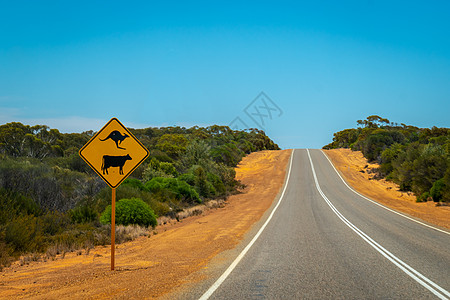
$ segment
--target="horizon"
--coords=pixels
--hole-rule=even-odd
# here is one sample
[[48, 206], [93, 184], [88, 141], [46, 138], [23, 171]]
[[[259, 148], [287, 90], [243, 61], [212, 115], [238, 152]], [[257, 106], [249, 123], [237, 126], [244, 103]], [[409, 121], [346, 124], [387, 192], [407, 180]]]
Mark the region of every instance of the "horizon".
[[[35, 125], [47, 126], [51, 129], [56, 129], [60, 132], [64, 134], [81, 133], [89, 131], [93, 131], [95, 133], [101, 130], [108, 121], [103, 124], [99, 124], [98, 129], [90, 129], [81, 131], [73, 132], [68, 132], [60, 130], [59, 128], [50, 126], [46, 124], [28, 124], [22, 123], [23, 125], [27, 126], [37, 126]], [[195, 127], [206, 128], [206, 127], [218, 125], [218, 124], [214, 124], [210, 125], [206, 125], [202, 126], [195, 125], [187, 127], [185, 126], [180, 126], [176, 125], [170, 126], [171, 125], [165, 126], [158, 126], [136, 127], [132, 127], [124, 125], [129, 129], [140, 130], [138, 129], [156, 128], [158, 129], [170, 127], [178, 127], [188, 129]], [[416, 127], [420, 129], [431, 129], [437, 126], [425, 127], [419, 127], [412, 124], [402, 124], [389, 120], [391, 124], [386, 126], [394, 126], [401, 127], [403, 125], [409, 126]], [[294, 149], [320, 149], [328, 144], [326, 144], [318, 148], [305, 147], [295, 148], [285, 148], [279, 147], [283, 150]], [[263, 130], [266, 135], [275, 143], [279, 146], [276, 140], [271, 137]], [[257, 128], [247, 128], [243, 129], [234, 129], [236, 130], [241, 130], [246, 131], [244, 130], [259, 129]], [[9, 123], [17, 122], [19, 121], [13, 121], [6, 123], [0, 124], [0, 126], [5, 125]], [[351, 129], [349, 128], [345, 128], [337, 131], [336, 132], [346, 129]], [[358, 128], [359, 125], [350, 128]], [[448, 128], [446, 127], [437, 127], [440, 128]], [[334, 140], [331, 138], [330, 143]], [[222, 126], [227, 126], [233, 129], [227, 125]], [[397, 123], [394, 125], [392, 123]], [[383, 125], [379, 127], [384, 127]], [[116, 117], [110, 118], [112, 119]]]

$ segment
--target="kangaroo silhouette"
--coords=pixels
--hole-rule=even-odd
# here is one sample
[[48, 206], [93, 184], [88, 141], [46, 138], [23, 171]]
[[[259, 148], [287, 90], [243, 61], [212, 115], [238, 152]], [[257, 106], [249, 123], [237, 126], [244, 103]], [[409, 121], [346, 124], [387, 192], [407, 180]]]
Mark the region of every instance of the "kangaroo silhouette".
[[113, 130], [104, 140], [100, 139], [100, 141], [105, 141], [108, 139], [112, 139], [115, 143], [117, 148], [120, 149], [126, 150], [126, 149], [119, 146], [124, 139], [128, 137], [130, 137], [126, 134], [122, 135], [118, 130]]

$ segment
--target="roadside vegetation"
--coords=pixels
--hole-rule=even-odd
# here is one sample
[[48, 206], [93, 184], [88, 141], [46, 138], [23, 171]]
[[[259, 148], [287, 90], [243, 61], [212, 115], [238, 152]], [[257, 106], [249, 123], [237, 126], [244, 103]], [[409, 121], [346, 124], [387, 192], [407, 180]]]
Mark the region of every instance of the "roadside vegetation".
[[369, 117], [365, 120], [357, 120], [357, 128], [343, 130], [334, 134], [333, 142], [323, 147], [324, 149], [347, 148], [357, 151], [361, 151], [368, 161], [377, 163], [381, 166], [376, 170], [376, 177], [385, 178], [398, 184], [401, 191], [410, 191], [414, 193], [418, 202], [426, 201], [443, 202], [450, 203], [450, 128], [420, 128], [403, 124], [392, 123], [387, 119], [375, 115]]
[[[79, 156], [77, 151], [96, 133], [92, 131], [66, 134], [43, 125], [31, 126], [18, 123], [9, 123], [0, 126], [0, 269], [23, 255], [29, 260], [42, 259], [54, 259], [56, 255], [83, 249], [87, 252], [96, 245], [110, 244], [111, 190]], [[255, 151], [280, 149], [277, 145], [260, 130], [235, 131], [226, 126], [197, 127], [188, 128], [178, 127], [129, 129], [150, 151], [150, 157], [134, 171], [116, 190], [117, 208], [116, 214], [117, 230], [116, 237], [118, 243], [146, 234], [146, 228], [155, 228], [158, 217], [177, 219], [182, 212], [207, 201], [224, 199], [238, 191], [241, 185], [235, 178], [234, 168], [244, 156]]]

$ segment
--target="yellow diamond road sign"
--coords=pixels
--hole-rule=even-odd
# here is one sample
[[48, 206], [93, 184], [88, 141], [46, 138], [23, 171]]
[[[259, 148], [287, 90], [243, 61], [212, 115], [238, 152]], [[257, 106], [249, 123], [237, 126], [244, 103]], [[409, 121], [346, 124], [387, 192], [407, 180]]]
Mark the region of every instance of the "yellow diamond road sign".
[[99, 131], [80, 149], [79, 154], [112, 189], [116, 188], [124, 180], [149, 156], [149, 152], [138, 139], [134, 137], [128, 129], [115, 118], [113, 118]]

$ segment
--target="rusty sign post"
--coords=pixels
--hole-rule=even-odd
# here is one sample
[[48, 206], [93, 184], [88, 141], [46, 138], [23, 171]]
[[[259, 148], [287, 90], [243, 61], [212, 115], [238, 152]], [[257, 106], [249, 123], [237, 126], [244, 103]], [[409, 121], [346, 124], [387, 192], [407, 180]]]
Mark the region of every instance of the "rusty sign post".
[[112, 189], [111, 218], [111, 270], [114, 270], [115, 262], [115, 207], [116, 189], [144, 160], [149, 156], [149, 152], [139, 140], [133, 136], [131, 132], [116, 118], [113, 118], [99, 131], [80, 149], [79, 154], [83, 159]]

